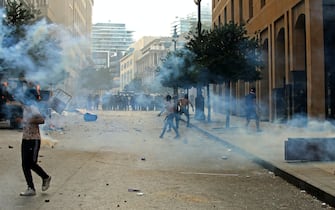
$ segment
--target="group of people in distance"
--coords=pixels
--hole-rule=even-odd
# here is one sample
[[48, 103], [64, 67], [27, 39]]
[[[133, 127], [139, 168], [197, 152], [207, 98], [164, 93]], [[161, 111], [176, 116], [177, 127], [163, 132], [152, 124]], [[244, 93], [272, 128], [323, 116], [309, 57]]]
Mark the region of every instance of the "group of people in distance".
[[[157, 115], [160, 116], [163, 114], [166, 116], [165, 119], [163, 128], [161, 133], [159, 137], [162, 139], [167, 129], [169, 132], [172, 128], [176, 134], [175, 138], [179, 138], [180, 136], [178, 131], [180, 118], [182, 114], [185, 114], [187, 121], [187, 127], [191, 126], [190, 125], [190, 121], [189, 106], [191, 106], [194, 113], [194, 108], [192, 103], [188, 100], [188, 94], [184, 94], [184, 98], [172, 100], [171, 95], [167, 95], [163, 110]], [[259, 108], [256, 101], [256, 90], [253, 86], [245, 97], [245, 105], [246, 126], [247, 128], [252, 118], [255, 120], [257, 132], [261, 131], [260, 127]], [[176, 123], [174, 125], [174, 118]]]
[[[191, 126], [190, 125], [190, 121], [189, 106], [193, 107], [192, 108], [192, 112], [194, 109], [193, 104], [189, 101], [188, 96], [189, 95], [185, 93], [184, 98], [172, 100], [172, 96], [171, 95], [167, 95], [163, 110], [158, 114], [158, 116], [165, 115], [164, 125], [161, 133], [159, 137], [162, 139], [167, 129], [168, 129], [169, 132], [172, 128], [174, 130], [176, 135], [175, 138], [179, 138], [180, 136], [178, 131], [180, 118], [182, 114], [186, 114], [185, 115], [187, 119], [187, 127]], [[175, 125], [174, 123], [174, 118], [176, 123]]]

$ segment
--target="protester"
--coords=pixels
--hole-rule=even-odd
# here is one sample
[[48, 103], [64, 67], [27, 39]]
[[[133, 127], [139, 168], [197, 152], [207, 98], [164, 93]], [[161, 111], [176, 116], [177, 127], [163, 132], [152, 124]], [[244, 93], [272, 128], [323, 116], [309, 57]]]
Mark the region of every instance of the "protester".
[[256, 102], [256, 92], [255, 88], [250, 88], [250, 93], [245, 96], [246, 114], [246, 126], [247, 128], [249, 124], [251, 119], [255, 119], [257, 131], [261, 131], [260, 128], [259, 116], [258, 113], [259, 109]]
[[187, 119], [187, 127], [190, 127], [190, 121], [189, 106], [193, 107], [192, 108], [193, 113], [194, 112], [194, 108], [193, 105], [188, 98], [188, 94], [186, 94], [185, 93], [184, 98], [179, 99], [178, 104], [180, 108], [178, 119], [177, 126], [176, 126], [178, 129], [179, 125], [179, 120], [181, 115], [184, 114], [185, 114], [185, 115]]
[[28, 187], [26, 191], [20, 193], [21, 196], [32, 196], [36, 195], [36, 192], [31, 171], [33, 171], [37, 174], [42, 178], [42, 191], [46, 191], [49, 187], [51, 178], [37, 163], [38, 159], [38, 155], [41, 143], [41, 138], [40, 134], [39, 125], [44, 123], [44, 118], [41, 114], [37, 106], [39, 95], [35, 89], [30, 88], [25, 92], [23, 101], [23, 131], [21, 149], [22, 167], [23, 171]]
[[179, 138], [180, 136], [178, 130], [173, 123], [173, 120], [175, 116], [175, 105], [171, 99], [172, 97], [169, 95], [167, 95], [166, 98], [164, 109], [157, 115], [160, 116], [164, 113], [166, 116], [164, 123], [163, 129], [161, 133], [160, 138], [164, 138], [163, 137], [168, 126], [169, 126], [174, 130], [176, 134], [175, 138]]

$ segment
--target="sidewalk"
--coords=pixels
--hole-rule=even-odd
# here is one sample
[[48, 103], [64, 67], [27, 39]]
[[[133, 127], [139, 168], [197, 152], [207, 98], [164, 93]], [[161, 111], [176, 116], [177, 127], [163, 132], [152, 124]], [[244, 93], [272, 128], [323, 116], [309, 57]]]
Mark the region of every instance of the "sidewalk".
[[335, 129], [332, 125], [328, 124], [310, 123], [307, 128], [301, 128], [289, 126], [284, 124], [280, 124], [265, 122], [261, 122], [261, 128], [262, 132], [256, 132], [255, 122], [251, 121], [249, 127], [245, 129], [245, 118], [230, 116], [230, 128], [225, 128], [225, 115], [211, 113], [211, 122], [203, 121], [197, 121], [191, 117], [191, 125], [198, 130], [205, 133], [213, 139], [225, 145], [233, 150], [240, 152], [264, 167], [301, 189], [311, 194], [320, 200], [334, 207], [335, 207], [335, 162], [319, 162], [315, 161], [311, 162], [304, 161], [290, 162], [285, 160], [285, 150], [284, 146], [285, 142], [288, 138], [302, 138], [321, 137], [325, 138], [330, 137], [335, 137]]

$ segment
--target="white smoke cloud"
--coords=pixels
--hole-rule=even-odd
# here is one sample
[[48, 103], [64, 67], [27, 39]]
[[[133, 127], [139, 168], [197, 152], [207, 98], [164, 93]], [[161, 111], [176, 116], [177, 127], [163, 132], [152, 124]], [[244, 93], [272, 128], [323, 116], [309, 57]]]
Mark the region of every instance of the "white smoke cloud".
[[3, 10], [0, 13], [0, 23], [0, 40], [1, 44], [0, 49], [0, 59], [2, 64], [0, 70], [0, 71], [10, 76], [17, 75], [19, 71], [24, 71], [26, 79], [35, 81], [43, 85], [47, 85], [51, 84], [55, 85], [67, 79], [68, 71], [80, 69], [79, 61], [83, 54], [82, 49], [87, 49], [88, 42], [85, 37], [75, 37], [66, 29], [63, 26], [52, 23], [48, 23], [45, 19], [40, 20], [31, 25], [24, 26], [25, 35], [16, 40], [16, 38], [11, 35], [12, 29], [2, 24], [4, 15]]

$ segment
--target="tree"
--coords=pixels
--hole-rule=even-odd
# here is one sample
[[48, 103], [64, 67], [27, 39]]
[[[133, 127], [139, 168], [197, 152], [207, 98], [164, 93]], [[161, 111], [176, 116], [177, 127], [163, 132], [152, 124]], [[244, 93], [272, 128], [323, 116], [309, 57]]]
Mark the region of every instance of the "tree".
[[84, 88], [95, 91], [96, 90], [109, 90], [113, 88], [113, 79], [109, 68], [101, 68], [97, 70], [93, 67], [89, 67], [82, 70], [80, 75], [81, 81], [81, 87]]
[[3, 21], [3, 25], [7, 26], [10, 30], [10, 33], [7, 34], [5, 41], [5, 46], [10, 46], [17, 43], [19, 39], [24, 37], [26, 32], [25, 27], [34, 23], [35, 23], [39, 16], [41, 14], [39, 10], [35, 8], [31, 5], [28, 5], [25, 1], [21, 0], [8, 0], [6, 1], [7, 5], [5, 8], [5, 12], [6, 14], [2, 21]]
[[202, 80], [198, 76], [198, 72], [199, 70], [195, 64], [194, 66], [194, 61], [195, 55], [191, 52], [185, 49], [180, 49], [182, 50], [178, 50], [171, 52], [169, 52], [166, 57], [162, 60], [162, 64], [158, 68], [158, 77], [161, 83], [164, 87], [189, 89], [188, 88], [194, 87]]
[[[220, 84], [223, 83], [226, 85], [227, 97], [227, 104], [230, 104], [230, 84], [239, 80], [248, 81], [255, 81], [260, 79], [260, 72], [257, 67], [261, 67], [262, 63], [260, 57], [261, 56], [259, 42], [256, 38], [250, 38], [247, 36], [247, 32], [244, 25], [238, 25], [232, 22], [231, 22], [222, 26], [215, 27], [209, 31], [203, 31], [200, 37], [196, 35], [188, 37], [188, 41], [185, 47], [195, 53], [197, 62], [207, 68], [210, 75], [208, 77], [208, 82]], [[229, 127], [230, 115], [230, 108], [227, 106], [226, 111], [227, 116], [226, 123], [226, 127]]]

